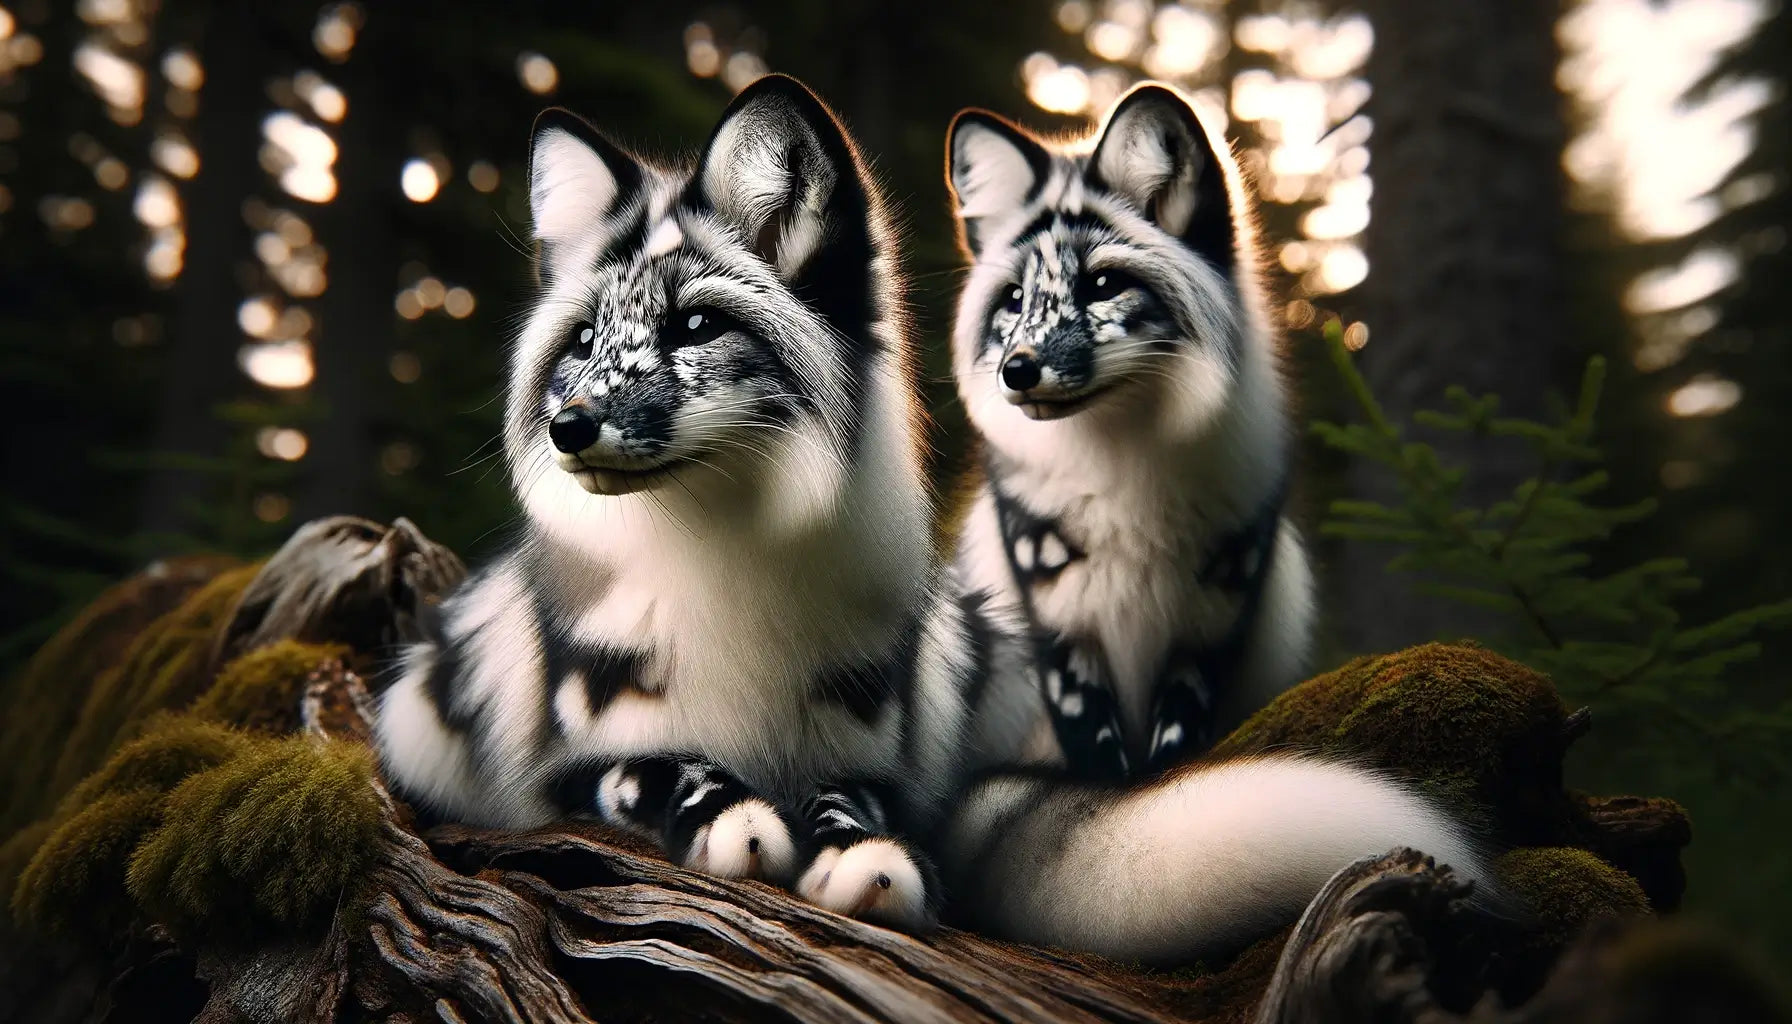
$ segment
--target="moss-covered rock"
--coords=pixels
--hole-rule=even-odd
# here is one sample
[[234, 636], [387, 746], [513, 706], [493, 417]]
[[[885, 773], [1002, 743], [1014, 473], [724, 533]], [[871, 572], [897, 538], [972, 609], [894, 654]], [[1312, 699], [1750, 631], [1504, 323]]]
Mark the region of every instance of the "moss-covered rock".
[[0, 835], [9, 834], [43, 816], [61, 793], [50, 787], [50, 776], [98, 677], [122, 662], [124, 653], [148, 626], [183, 602], [208, 581], [236, 563], [220, 556], [188, 556], [158, 561], [131, 578], [108, 589], [45, 643], [21, 671], [0, 683], [0, 697], [8, 711], [0, 727]]
[[160, 824], [166, 796], [150, 789], [104, 795], [54, 828], [41, 843], [13, 889], [11, 905], [14, 919], [29, 927], [48, 932], [69, 932], [93, 936], [109, 935], [121, 929], [132, 916], [132, 901], [127, 897], [125, 880], [133, 849]]
[[31, 824], [12, 833], [0, 846], [0, 895], [6, 898], [3, 905], [10, 905], [10, 899], [19, 877], [53, 829], [52, 824], [46, 819]]
[[372, 855], [380, 828], [380, 803], [370, 783], [374, 772], [372, 752], [359, 745], [295, 738], [259, 741], [249, 752], [186, 780], [169, 795], [162, 826], [142, 844], [130, 861], [128, 888], [133, 898], [155, 918], [197, 931], [228, 929], [247, 922], [299, 926], [316, 921], [338, 905]]
[[218, 629], [226, 622], [238, 598], [259, 569], [258, 565], [247, 565], [219, 574], [175, 609], [148, 626], [127, 649], [121, 662], [98, 677], [50, 777], [49, 792], [58, 797], [105, 762], [111, 751], [138, 734], [155, 711], [183, 709], [206, 689], [211, 680], [209, 660]]
[[1531, 916], [1530, 928], [1539, 943], [1553, 948], [1569, 940], [1593, 919], [1647, 916], [1651, 911], [1649, 900], [1637, 881], [1584, 849], [1564, 847], [1528, 847], [1510, 850], [1495, 861], [1494, 870], [1506, 889], [1523, 901]]
[[146, 727], [147, 734], [124, 745], [100, 769], [80, 782], [61, 802], [52, 820], [65, 820], [106, 795], [139, 789], [167, 793], [193, 774], [219, 765], [244, 751], [249, 741], [240, 733], [223, 726], [185, 716], [162, 716]]
[[238, 657], [219, 672], [214, 682], [192, 707], [192, 714], [200, 718], [273, 734], [291, 732], [299, 726], [299, 706], [309, 674], [330, 659], [347, 657], [350, 649], [341, 645], [312, 644], [287, 639]]
[[1566, 811], [1560, 777], [1566, 710], [1549, 679], [1524, 666], [1473, 644], [1427, 644], [1388, 655], [1360, 658], [1289, 690], [1243, 724], [1216, 747], [1216, 756], [1234, 756], [1278, 748], [1306, 748], [1343, 756], [1390, 770], [1421, 785], [1456, 811], [1488, 822], [1514, 841], [1528, 841], [1535, 835], [1560, 835]]

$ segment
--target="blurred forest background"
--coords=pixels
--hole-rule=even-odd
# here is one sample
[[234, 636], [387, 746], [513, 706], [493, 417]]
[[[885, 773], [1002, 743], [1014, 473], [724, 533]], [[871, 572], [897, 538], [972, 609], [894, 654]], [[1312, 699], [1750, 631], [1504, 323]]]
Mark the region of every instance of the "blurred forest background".
[[[960, 106], [983, 105], [1044, 129], [1080, 125], [1142, 76], [1179, 83], [1227, 130], [1262, 193], [1266, 246], [1306, 419], [1361, 419], [1320, 338], [1332, 320], [1391, 418], [1441, 404], [1448, 385], [1503, 395], [1503, 411], [1546, 420], [1573, 395], [1589, 356], [1607, 358], [1607, 386], [1591, 441], [1605, 453], [1606, 502], [1659, 501], [1656, 513], [1584, 545], [1591, 575], [1677, 554], [1705, 584], [1673, 602], [1688, 624], [1783, 598], [1792, 587], [1792, 491], [1783, 444], [1792, 377], [1788, 348], [1792, 22], [1776, 0], [992, 0], [780, 0], [734, 4], [260, 0], [0, 0], [0, 401], [7, 412], [0, 528], [0, 670], [6, 676], [99, 588], [163, 553], [201, 548], [256, 555], [316, 514], [405, 515], [471, 560], [492, 549], [513, 517], [495, 442], [506, 335], [531, 287], [523, 174], [528, 124], [543, 105], [566, 105], [642, 151], [671, 152], [699, 143], [732, 93], [768, 69], [799, 75], [843, 111], [904, 215], [917, 321], [929, 372], [943, 475], [963, 448], [943, 351], [957, 266], [941, 172], [944, 126]], [[1679, 798], [1694, 815], [1688, 908], [1792, 956], [1792, 780], [1786, 773], [1788, 639], [1769, 632], [1757, 659], [1714, 661], [1697, 686], [1583, 688], [1596, 727], [1576, 749], [1572, 785]], [[1326, 668], [1350, 654], [1514, 628], [1507, 608], [1440, 599], [1383, 568], [1395, 547], [1317, 535], [1330, 500], [1401, 497], [1370, 461], [1309, 441], [1299, 498], [1326, 573]], [[1524, 446], [1420, 431], [1444, 461], [1472, 466], [1461, 500], [1487, 506], [1540, 470]]]

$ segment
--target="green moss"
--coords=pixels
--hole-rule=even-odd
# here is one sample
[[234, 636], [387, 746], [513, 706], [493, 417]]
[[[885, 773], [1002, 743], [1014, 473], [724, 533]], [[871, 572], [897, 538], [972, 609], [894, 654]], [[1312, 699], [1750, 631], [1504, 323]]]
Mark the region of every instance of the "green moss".
[[0, 683], [0, 696], [8, 712], [0, 726], [0, 834], [7, 834], [45, 815], [61, 793], [49, 785], [59, 757], [100, 675], [119, 663], [130, 644], [149, 625], [191, 596], [201, 586], [234, 562], [216, 556], [190, 556], [163, 560], [141, 573], [106, 590], [40, 648], [22, 670]]
[[226, 929], [247, 922], [296, 926], [316, 921], [338, 905], [368, 861], [379, 835], [380, 805], [370, 782], [374, 771], [371, 751], [359, 745], [297, 738], [260, 742], [245, 755], [187, 779], [170, 795], [163, 825], [138, 849], [130, 864], [128, 887], [133, 897], [157, 919], [195, 930]]
[[128, 922], [132, 908], [125, 889], [126, 872], [134, 847], [160, 823], [166, 796], [150, 789], [105, 795], [53, 829], [43, 840], [12, 891], [12, 914], [17, 922], [40, 931], [77, 933], [95, 936], [114, 934]]
[[18, 878], [53, 829], [49, 821], [39, 821], [16, 831], [0, 844], [0, 894], [8, 897], [8, 906]]
[[283, 733], [292, 731], [299, 726], [299, 706], [309, 674], [327, 660], [348, 656], [349, 648], [339, 645], [308, 644], [292, 640], [284, 640], [240, 656], [222, 669], [211, 687], [193, 706], [191, 712], [198, 717], [266, 732]]
[[1534, 847], [1511, 850], [1495, 861], [1494, 871], [1507, 889], [1524, 901], [1533, 916], [1531, 931], [1538, 944], [1554, 948], [1572, 938], [1588, 922], [1599, 918], [1644, 916], [1650, 913], [1650, 903], [1637, 881], [1585, 850], [1562, 847]]
[[1275, 748], [1302, 747], [1352, 757], [1413, 778], [1461, 813], [1475, 813], [1490, 807], [1503, 811], [1515, 799], [1514, 788], [1559, 772], [1565, 710], [1551, 682], [1527, 667], [1471, 644], [1428, 644], [1387, 655], [1360, 658], [1284, 693], [1216, 746], [1216, 755], [1235, 756]]
[[60, 796], [103, 763], [110, 751], [137, 735], [153, 712], [183, 708], [205, 689], [212, 647], [218, 630], [225, 624], [240, 595], [259, 570], [259, 565], [248, 565], [223, 573], [206, 584], [173, 611], [163, 615], [136, 637], [117, 666], [103, 673], [96, 681], [52, 774], [49, 792]]
[[98, 770], [75, 787], [58, 807], [54, 820], [64, 820], [105, 795], [139, 789], [167, 793], [195, 773], [212, 768], [243, 752], [250, 743], [243, 735], [220, 725], [184, 716], [164, 716], [145, 727], [147, 734], [124, 745]]

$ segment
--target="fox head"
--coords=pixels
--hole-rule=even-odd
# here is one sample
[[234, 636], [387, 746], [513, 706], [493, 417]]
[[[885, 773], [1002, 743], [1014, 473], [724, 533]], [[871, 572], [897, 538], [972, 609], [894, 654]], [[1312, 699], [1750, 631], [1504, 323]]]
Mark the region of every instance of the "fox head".
[[999, 447], [1052, 433], [1036, 422], [1170, 412], [1183, 427], [1195, 430], [1217, 417], [1233, 390], [1254, 301], [1251, 269], [1241, 257], [1240, 236], [1249, 223], [1236, 166], [1184, 98], [1167, 87], [1146, 83], [1119, 99], [1092, 137], [1065, 143], [1046, 142], [988, 111], [968, 110], [957, 115], [948, 134], [948, 183], [955, 201], [961, 245], [974, 264], [959, 303], [954, 339], [954, 364], [961, 395], [974, 424]]
[[860, 444], [879, 415], [910, 400], [902, 384], [906, 363], [890, 251], [876, 196], [856, 149], [828, 108], [799, 82], [776, 74], [759, 80], [736, 96], [694, 161], [681, 167], [651, 162], [626, 151], [568, 111], [549, 110], [534, 125], [529, 167], [529, 198], [542, 282], [513, 357], [507, 400], [506, 441], [515, 487], [533, 513], [562, 520], [590, 509], [589, 501], [648, 501], [648, 511], [691, 497], [713, 511], [771, 498], [815, 512], [836, 504]]

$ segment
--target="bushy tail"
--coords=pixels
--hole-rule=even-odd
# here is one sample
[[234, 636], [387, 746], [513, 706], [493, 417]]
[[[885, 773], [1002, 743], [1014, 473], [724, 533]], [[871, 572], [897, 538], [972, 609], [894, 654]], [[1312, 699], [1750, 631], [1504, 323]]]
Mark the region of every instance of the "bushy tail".
[[1016, 772], [982, 778], [952, 816], [943, 853], [950, 882], [949, 897], [980, 928], [1004, 937], [1146, 962], [1185, 961], [1230, 952], [1293, 921], [1332, 874], [1358, 859], [1404, 845], [1423, 851], [1488, 893], [1489, 873], [1463, 830], [1419, 795], [1373, 771], [1305, 756], [1265, 756], [1194, 766], [1139, 789], [1117, 791]]

